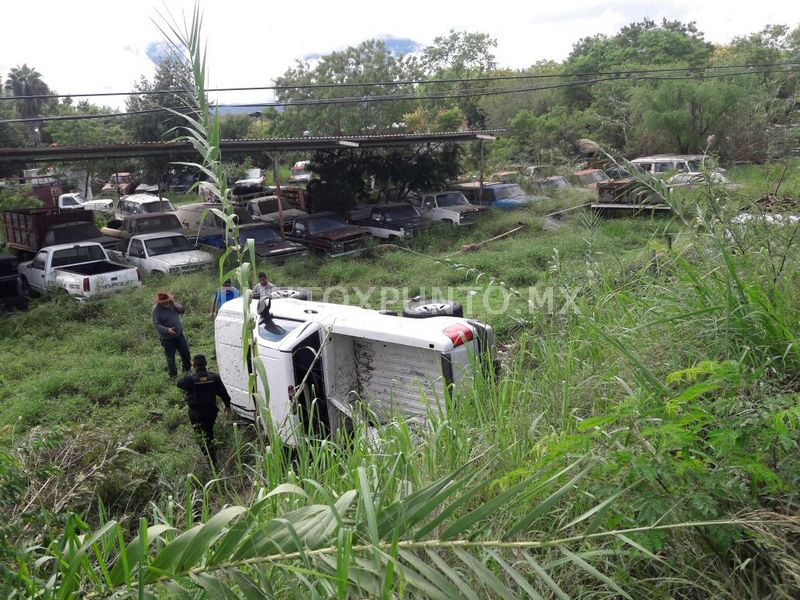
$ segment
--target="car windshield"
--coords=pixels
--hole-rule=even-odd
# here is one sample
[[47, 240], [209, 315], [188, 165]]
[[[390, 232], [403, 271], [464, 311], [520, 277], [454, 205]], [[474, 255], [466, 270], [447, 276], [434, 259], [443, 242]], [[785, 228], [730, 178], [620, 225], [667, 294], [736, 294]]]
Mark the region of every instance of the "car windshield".
[[175, 208], [170, 201], [162, 200], [161, 202], [157, 201], [142, 203], [141, 205], [143, 213], [149, 213], [170, 212], [175, 210]]
[[312, 234], [319, 234], [334, 230], [343, 228], [347, 226], [343, 219], [340, 217], [328, 216], [330, 217], [319, 217], [308, 221], [308, 231]]
[[416, 208], [411, 205], [407, 205], [384, 210], [383, 212], [386, 222], [391, 222], [418, 217], [420, 216]]
[[53, 255], [51, 263], [53, 267], [60, 267], [75, 264], [96, 261], [106, 260], [106, 256], [104, 251], [100, 245], [91, 245], [89, 246], [78, 246], [61, 250], [55, 251]]
[[703, 165], [703, 160], [689, 160], [687, 161], [688, 167], [689, 172], [700, 172]]
[[[259, 213], [263, 215], [273, 213], [279, 211], [279, 200], [276, 196], [276, 198], [263, 199], [258, 201], [258, 205]], [[290, 208], [285, 201], [281, 200], [280, 206], [283, 210], [287, 210]]]
[[439, 207], [444, 207], [464, 205], [468, 205], [469, 203], [464, 195], [459, 192], [451, 192], [437, 195], [436, 199]]
[[610, 179], [607, 175], [601, 171], [594, 171], [594, 172], [582, 174], [579, 177], [582, 183], [587, 184], [600, 182]]
[[267, 243], [280, 240], [281, 239], [276, 229], [272, 227], [261, 227], [257, 228], [247, 229], [239, 232], [239, 244], [243, 246], [245, 245], [248, 239], [253, 239], [255, 244]]
[[538, 181], [541, 187], [558, 188], [563, 188], [567, 187], [567, 181], [560, 177], [553, 177], [555, 178], [550, 178]]
[[149, 256], [155, 256], [179, 252], [190, 251], [195, 249], [187, 239], [181, 235], [172, 236], [147, 240], [145, 244]]
[[137, 224], [139, 232], [151, 232], [162, 231], [166, 229], [177, 229], [181, 227], [180, 222], [176, 216], [172, 214], [156, 216], [139, 219]]
[[525, 195], [523, 191], [519, 185], [511, 185], [507, 186], [495, 188], [495, 199], [507, 199], [521, 197]]
[[82, 203], [82, 198], [79, 196], [70, 196], [62, 198], [62, 206], [80, 206]]
[[115, 175], [117, 176], [112, 176], [112, 183], [119, 184], [129, 183], [131, 180], [130, 176], [126, 175]]

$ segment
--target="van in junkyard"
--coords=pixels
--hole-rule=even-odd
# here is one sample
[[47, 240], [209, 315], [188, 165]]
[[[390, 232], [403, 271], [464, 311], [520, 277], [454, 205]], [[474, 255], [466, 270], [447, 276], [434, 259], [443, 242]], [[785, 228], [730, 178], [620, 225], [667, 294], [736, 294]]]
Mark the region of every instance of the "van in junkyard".
[[401, 316], [360, 307], [280, 297], [250, 301], [250, 316], [255, 320], [257, 353], [243, 362], [242, 334], [244, 315], [244, 297], [230, 301], [221, 306], [215, 322], [215, 344], [219, 373], [231, 397], [232, 408], [240, 416], [253, 420], [259, 418], [256, 401], [248, 390], [248, 370], [260, 371], [257, 360], [267, 378], [257, 377], [257, 391], [268, 389], [268, 406], [272, 424], [285, 445], [296, 445], [300, 437], [334, 438], [341, 429], [350, 430], [357, 420], [374, 425], [384, 424], [395, 418], [425, 420], [429, 414], [446, 414], [446, 398], [472, 381], [478, 370], [484, 367], [494, 368], [495, 347], [493, 329], [488, 325], [458, 316], [440, 316], [461, 314], [446, 302], [417, 303]]

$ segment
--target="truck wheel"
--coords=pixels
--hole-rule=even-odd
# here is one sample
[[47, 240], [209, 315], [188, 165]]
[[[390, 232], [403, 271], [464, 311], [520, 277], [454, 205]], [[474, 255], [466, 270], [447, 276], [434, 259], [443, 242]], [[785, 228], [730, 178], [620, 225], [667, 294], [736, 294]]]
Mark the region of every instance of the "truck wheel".
[[282, 298], [290, 298], [300, 300], [311, 300], [311, 291], [305, 288], [286, 287], [282, 287], [275, 290], [271, 293], [271, 298], [275, 299]]
[[436, 299], [429, 300], [421, 299], [409, 303], [403, 310], [403, 316], [410, 318], [426, 318], [438, 316], [444, 316], [463, 317], [463, 307], [458, 302], [446, 300]]

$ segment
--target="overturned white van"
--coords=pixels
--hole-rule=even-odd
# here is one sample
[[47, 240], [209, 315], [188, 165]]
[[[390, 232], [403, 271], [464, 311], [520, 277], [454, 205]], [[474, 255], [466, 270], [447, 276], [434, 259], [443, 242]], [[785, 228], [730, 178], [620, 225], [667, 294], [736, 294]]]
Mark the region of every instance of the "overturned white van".
[[[393, 417], [425, 419], [429, 410], [439, 415], [445, 413], [445, 399], [455, 389], [469, 384], [477, 369], [494, 367], [494, 335], [491, 326], [456, 316], [432, 316], [428, 318], [411, 318], [358, 307], [278, 297], [265, 307], [252, 300], [251, 313], [257, 321], [257, 360], [263, 364], [268, 379], [269, 409], [274, 426], [285, 444], [296, 445], [298, 435], [308, 435], [319, 438], [335, 436], [340, 428], [352, 426], [353, 419], [362, 416], [372, 424], [380, 424]], [[255, 401], [248, 393], [248, 370], [257, 371], [250, 360], [242, 361], [243, 298], [226, 302], [220, 309], [215, 324], [215, 342], [219, 372], [231, 398], [232, 409], [239, 415], [252, 420], [258, 417]], [[258, 389], [263, 390], [264, 382], [258, 377]]]

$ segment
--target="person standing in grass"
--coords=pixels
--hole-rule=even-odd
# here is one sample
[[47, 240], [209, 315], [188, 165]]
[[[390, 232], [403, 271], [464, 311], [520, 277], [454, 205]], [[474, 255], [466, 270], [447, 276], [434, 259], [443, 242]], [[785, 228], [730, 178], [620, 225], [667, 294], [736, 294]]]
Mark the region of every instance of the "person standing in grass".
[[203, 443], [212, 465], [216, 466], [216, 458], [214, 438], [214, 425], [218, 414], [217, 397], [223, 401], [226, 414], [230, 414], [230, 397], [219, 375], [207, 370], [207, 363], [205, 355], [199, 354], [194, 356], [192, 360], [193, 372], [180, 378], [176, 383], [177, 387], [184, 391], [187, 404], [190, 422]]
[[253, 288], [253, 298], [269, 298], [272, 292], [278, 288], [269, 282], [265, 272], [258, 272], [258, 283], [255, 284]]
[[174, 297], [168, 292], [159, 292], [156, 296], [152, 312], [152, 320], [164, 351], [167, 363], [167, 367], [170, 377], [177, 377], [177, 371], [175, 356], [176, 350], [180, 355], [184, 374], [189, 371], [191, 357], [188, 343], [184, 335], [180, 315], [185, 312], [184, 306], [175, 302]]
[[240, 293], [238, 289], [233, 286], [231, 280], [229, 278], [223, 282], [222, 288], [218, 288], [215, 292], [211, 309], [209, 315], [209, 319], [213, 319], [220, 307], [226, 302], [234, 299], [240, 297]]

